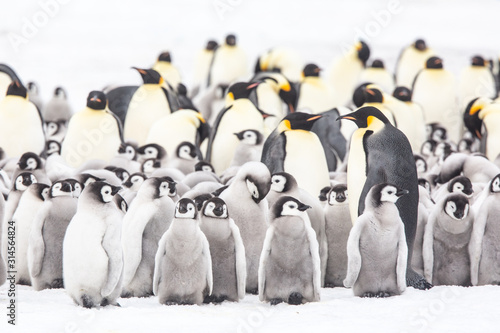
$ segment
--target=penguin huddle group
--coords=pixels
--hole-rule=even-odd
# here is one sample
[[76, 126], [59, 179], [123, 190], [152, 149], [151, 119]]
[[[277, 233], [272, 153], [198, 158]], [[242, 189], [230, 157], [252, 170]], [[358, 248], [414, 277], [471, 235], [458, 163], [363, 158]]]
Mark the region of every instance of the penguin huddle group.
[[402, 50], [393, 76], [378, 58], [367, 65], [371, 49], [362, 41], [333, 61], [325, 78], [316, 64], [303, 65], [295, 52], [285, 48], [274, 48], [258, 57], [252, 75], [248, 76], [246, 54], [230, 34], [221, 45], [211, 40], [195, 59], [193, 87], [189, 93], [168, 51], [161, 54], [151, 68], [134, 68], [142, 78], [141, 86], [114, 86], [89, 93], [85, 109], [73, 114], [63, 87], [56, 88], [52, 100], [43, 105], [34, 82], [25, 86], [10, 66], [0, 64], [0, 148], [0, 207], [2, 227], [0, 233], [0, 284], [5, 283], [7, 268], [16, 270], [16, 283], [30, 285], [36, 290], [63, 287], [76, 304], [89, 308], [117, 304], [117, 298], [158, 296], [159, 302], [166, 305], [238, 302], [247, 293], [258, 294], [261, 302], [295, 304], [320, 301], [320, 287], [352, 287], [355, 296], [386, 297], [401, 294], [408, 285], [422, 290], [437, 285], [471, 285], [500, 284], [500, 224], [498, 211], [500, 196], [500, 101], [498, 97], [498, 63], [476, 55], [461, 74], [458, 90], [452, 74], [444, 69], [442, 60], [420, 39]]

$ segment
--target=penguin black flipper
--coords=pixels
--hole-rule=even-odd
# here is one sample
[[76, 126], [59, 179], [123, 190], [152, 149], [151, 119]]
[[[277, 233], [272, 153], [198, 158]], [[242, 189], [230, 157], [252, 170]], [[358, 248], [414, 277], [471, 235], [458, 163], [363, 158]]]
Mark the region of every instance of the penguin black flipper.
[[211, 161], [212, 149], [213, 143], [215, 139], [218, 127], [224, 115], [228, 110], [232, 108], [232, 104], [230, 106], [219, 112], [218, 116], [214, 122], [209, 138], [207, 149], [207, 154], [206, 152], [205, 160], [210, 163]]
[[313, 132], [317, 135], [324, 149], [327, 161], [329, 171], [336, 171], [337, 165], [345, 158], [347, 146], [347, 141], [340, 131], [342, 123], [335, 120], [341, 115], [335, 107], [334, 109], [321, 113], [322, 117], [315, 122], [311, 130]]
[[117, 128], [118, 126], [120, 140], [122, 144], [124, 143], [123, 126], [121, 121], [119, 117], [114, 113], [108, 110], [105, 110], [106, 113], [111, 115], [115, 120], [117, 123]]
[[179, 102], [176, 95], [173, 90], [173, 89], [169, 84], [169, 89], [165, 89], [163, 86], [162, 89], [166, 97], [172, 113], [178, 110], [179, 110]]
[[136, 86], [124, 86], [113, 89], [106, 93], [106, 97], [108, 101], [108, 106], [109, 110], [116, 115], [123, 125], [125, 120], [129, 104], [132, 98], [136, 91], [140, 87]]
[[1, 64], [0, 62], [0, 72], [2, 72], [6, 74], [10, 77], [13, 82], [16, 81], [20, 82], [22, 85], [22, 82], [13, 69], [9, 66], [5, 64]]
[[280, 172], [284, 172], [284, 163], [286, 155], [286, 138], [284, 133], [278, 133], [275, 129], [270, 135], [264, 144], [262, 153], [261, 162], [265, 164], [268, 168], [271, 174], [274, 174]]

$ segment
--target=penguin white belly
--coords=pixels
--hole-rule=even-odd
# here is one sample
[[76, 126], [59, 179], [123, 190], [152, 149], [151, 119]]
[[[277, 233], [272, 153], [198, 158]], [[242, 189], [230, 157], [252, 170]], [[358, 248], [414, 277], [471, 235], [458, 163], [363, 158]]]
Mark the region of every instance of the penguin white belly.
[[488, 113], [483, 119], [483, 122], [485, 125], [487, 132], [486, 155], [490, 161], [494, 161], [500, 153], [500, 110]]
[[310, 194], [315, 197], [319, 195], [322, 188], [330, 185], [329, 174], [325, 154], [321, 143], [316, 135], [312, 132], [300, 130], [293, 130], [284, 132], [286, 139], [286, 154], [284, 162], [284, 171], [293, 175], [296, 179], [299, 187], [305, 190]]
[[397, 66], [396, 75], [396, 81], [398, 86], [404, 86], [411, 89], [412, 87], [413, 81], [418, 72], [425, 67], [426, 60], [434, 54], [433, 50], [428, 49], [422, 52], [416, 50], [412, 48], [409, 48], [404, 51], [400, 58]]
[[380, 68], [365, 68], [360, 75], [358, 83], [359, 85], [370, 82], [375, 84], [381, 87], [384, 92], [388, 93], [392, 93], [395, 87], [394, 78], [389, 72], [384, 69]]
[[216, 174], [220, 174], [229, 167], [235, 151], [239, 143], [238, 138], [233, 134], [249, 129], [253, 129], [263, 133], [264, 129], [262, 116], [259, 111], [255, 108], [251, 101], [247, 99], [239, 99], [234, 101], [232, 108], [226, 112], [221, 120], [217, 129], [216, 136], [212, 144], [211, 163], [215, 170]]
[[423, 143], [426, 141], [426, 132], [425, 125], [426, 123], [422, 107], [419, 105], [412, 102], [404, 102], [408, 107], [413, 118], [413, 124], [415, 127], [415, 143], [411, 143], [413, 148], [415, 144], [416, 152], [419, 152]]
[[40, 118], [37, 110], [34, 104], [28, 102], [24, 99], [19, 97], [9, 96], [0, 101], [0, 147], [2, 147], [8, 157], [18, 157], [27, 152], [33, 152], [38, 154], [42, 152], [45, 146], [45, 139]]
[[198, 55], [195, 60], [193, 68], [193, 86], [202, 85], [202, 86], [206, 85], [207, 79], [210, 69], [214, 52], [212, 51], [202, 50]]
[[147, 136], [152, 125], [159, 119], [166, 115], [170, 114], [171, 110], [164, 92], [161, 86], [157, 85], [141, 85], [134, 94], [130, 102], [127, 113], [124, 126], [124, 135], [125, 139], [134, 139], [141, 146], [146, 143]]
[[211, 85], [220, 84], [229, 84], [241, 77], [247, 75], [248, 70], [247, 65], [247, 61], [245, 53], [238, 47], [233, 47], [221, 46], [216, 52], [214, 61], [211, 72]]
[[338, 59], [334, 61], [329, 72], [328, 79], [331, 85], [335, 95], [335, 105], [339, 106], [348, 104], [351, 101], [353, 92], [359, 79], [359, 76], [364, 68], [362, 62], [353, 54]]
[[347, 187], [350, 199], [349, 200], [349, 206], [352, 224], [354, 224], [358, 216], [359, 199], [361, 196], [362, 191], [367, 178], [366, 175], [366, 156], [363, 145], [363, 137], [367, 129], [358, 129], [353, 134], [351, 140], [351, 146], [349, 152], [347, 182]]
[[[390, 109], [397, 125], [397, 128], [403, 132], [407, 137], [409, 141], [413, 151], [419, 151], [420, 146], [418, 146], [417, 133], [418, 129], [416, 125], [416, 115], [411, 113], [410, 109], [406, 103], [389, 96], [384, 104]], [[425, 130], [425, 126], [423, 129]]]
[[6, 95], [8, 87], [12, 82], [10, 76], [3, 72], [0, 72], [0, 102]]
[[299, 99], [297, 105], [297, 110], [302, 111], [300, 110], [309, 109], [311, 114], [317, 114], [331, 109], [336, 106], [336, 102], [333, 93], [333, 88], [325, 83], [321, 82], [318, 80], [306, 80], [302, 84], [300, 90], [300, 94]]
[[280, 68], [282, 73], [287, 79], [291, 81], [296, 82], [300, 81], [303, 67], [304, 67], [303, 62], [299, 54], [295, 50], [286, 48], [279, 47], [275, 48], [268, 54], [266, 70], [273, 68]]
[[161, 61], [162, 62], [158, 62], [151, 68], [157, 71], [163, 78], [166, 82], [168, 82], [175, 90], [180, 82], [181, 84], [181, 77], [179, 71], [171, 64], [167, 62]]
[[96, 111], [87, 109], [74, 115], [68, 126], [68, 131], [64, 141], [63, 140], [61, 155], [69, 166], [74, 167], [79, 167], [85, 162], [90, 160], [97, 159], [109, 162], [117, 153], [121, 143], [118, 129], [116, 121], [114, 117], [101, 111]]
[[464, 69], [461, 73], [459, 81], [459, 90], [460, 106], [463, 110], [471, 100], [477, 97], [483, 97], [496, 98], [496, 90], [494, 78], [490, 70], [485, 67], [469, 67]]

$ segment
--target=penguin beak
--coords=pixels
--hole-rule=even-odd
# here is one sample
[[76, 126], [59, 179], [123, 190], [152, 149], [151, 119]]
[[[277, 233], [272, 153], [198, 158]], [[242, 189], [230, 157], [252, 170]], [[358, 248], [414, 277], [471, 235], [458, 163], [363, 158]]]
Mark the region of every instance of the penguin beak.
[[187, 207], [183, 205], [179, 205], [178, 209], [179, 213], [183, 214], [187, 213]]
[[246, 89], [249, 90], [254, 88], [258, 86], [261, 82], [256, 82], [254, 83], [253, 83], [249, 85], [248, 85]]
[[400, 190], [396, 192], [396, 195], [398, 198], [409, 193], [409, 191], [407, 190]]
[[72, 190], [71, 185], [68, 183], [64, 182], [61, 187], [61, 191], [70, 193]]
[[317, 115], [312, 117], [311, 117], [306, 120], [308, 121], [314, 121], [323, 117], [322, 115]]
[[132, 187], [132, 185], [133, 185], [131, 181], [128, 180], [124, 182], [123, 181], [122, 185], [128, 188]]
[[213, 211], [216, 216], [221, 216], [223, 213], [223, 206], [219, 206], [217, 207], [213, 210]]
[[113, 186], [112, 189], [111, 193], [113, 197], [115, 195], [122, 189], [121, 186]]
[[302, 205], [299, 205], [298, 210], [302, 212], [308, 210], [306, 209], [310, 209], [312, 207], [304, 204], [300, 204]]
[[358, 120], [355, 117], [347, 115], [343, 115], [345, 116], [339, 116], [336, 120], [336, 121], [344, 119], [350, 120], [355, 122]]
[[345, 195], [342, 193], [338, 193], [340, 194], [337, 194], [335, 198], [337, 202], [341, 203], [345, 201], [346, 199]]
[[375, 92], [373, 90], [369, 89], [365, 89], [366, 92], [373, 96], [375, 96]]

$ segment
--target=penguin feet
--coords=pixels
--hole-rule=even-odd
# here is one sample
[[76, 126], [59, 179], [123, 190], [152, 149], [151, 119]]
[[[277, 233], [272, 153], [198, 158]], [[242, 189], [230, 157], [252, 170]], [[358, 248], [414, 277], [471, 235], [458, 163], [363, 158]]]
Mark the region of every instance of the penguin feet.
[[279, 304], [283, 302], [283, 299], [279, 298], [274, 298], [270, 300], [270, 304], [274, 306], [275, 305]]
[[228, 299], [229, 298], [225, 295], [220, 295], [222, 296], [205, 296], [203, 303], [207, 304], [210, 303], [220, 304], [221, 303]]
[[81, 305], [86, 308], [90, 308], [94, 307], [94, 303], [92, 299], [87, 295], [85, 294], [81, 296]]
[[376, 296], [376, 294], [371, 292], [366, 292], [362, 294], [361, 297], [366, 298], [372, 298]]
[[247, 289], [247, 292], [253, 295], [257, 295], [258, 293], [258, 288], [253, 288], [255, 289]]
[[180, 304], [174, 301], [167, 301], [163, 303], [165, 304], [164, 305], [170, 306], [172, 305], [176, 305]]
[[58, 279], [54, 279], [51, 284], [50, 287], [51, 288], [57, 289], [64, 288], [63, 278], [59, 278]]
[[133, 294], [131, 292], [127, 291], [123, 291], [120, 297], [123, 298], [129, 298], [133, 297]]
[[294, 292], [290, 294], [288, 300], [288, 304], [294, 305], [298, 305], [302, 304], [303, 298], [302, 294], [297, 292]]
[[115, 301], [116, 302], [111, 302], [106, 298], [104, 298], [101, 302], [101, 307], [104, 307], [110, 305], [114, 306], [121, 307], [121, 305]]
[[413, 270], [412, 269], [408, 269], [406, 273], [406, 276], [407, 286], [410, 286], [420, 290], [427, 290], [432, 288], [433, 286], [432, 284], [426, 281], [424, 277], [417, 273]]
[[375, 297], [379, 298], [383, 298], [390, 297], [393, 295], [391, 293], [383, 291], [378, 292], [375, 296]]
[[324, 287], [327, 288], [335, 288], [335, 284], [331, 283], [325, 283]]

